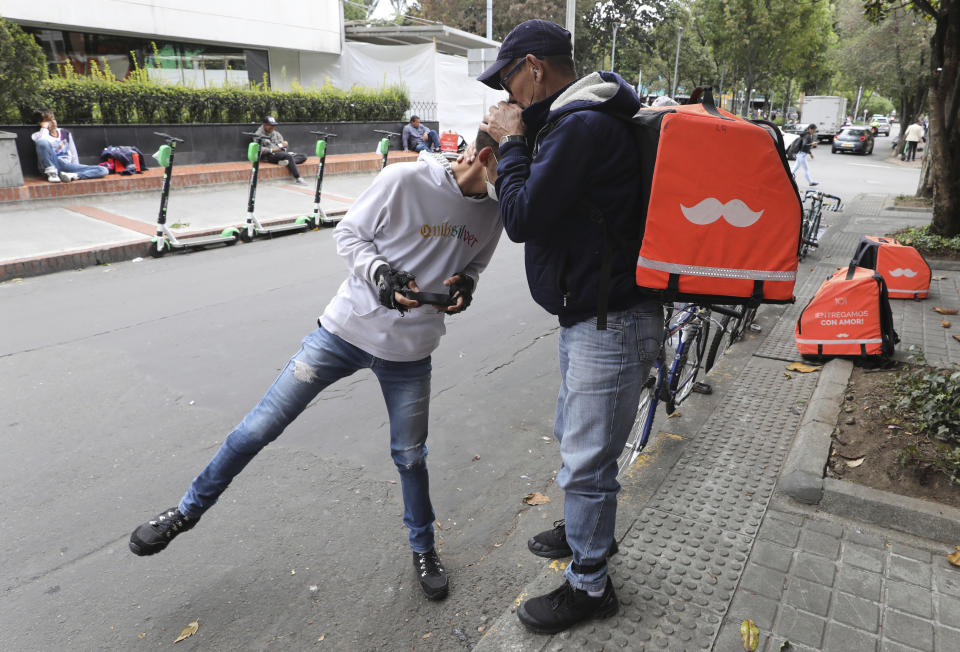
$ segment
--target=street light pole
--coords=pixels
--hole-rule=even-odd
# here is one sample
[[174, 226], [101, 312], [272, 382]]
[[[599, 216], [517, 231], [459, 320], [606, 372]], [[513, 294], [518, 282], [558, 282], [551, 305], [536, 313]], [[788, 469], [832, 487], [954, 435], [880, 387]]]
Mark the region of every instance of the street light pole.
[[612, 46], [611, 59], [610, 70], [611, 72], [615, 71], [615, 64], [614, 66], [616, 47], [616, 43], [617, 31], [620, 24], [619, 21], [613, 24], [613, 33]]
[[566, 14], [565, 19], [567, 31], [570, 33], [571, 43], [571, 57], [573, 54], [573, 48], [575, 41], [576, 6], [576, 0], [566, 0]]
[[675, 99], [676, 94], [677, 90], [677, 81], [679, 56], [680, 50], [681, 40], [683, 28], [682, 26], [678, 26], [678, 36], [675, 60], [675, 64], [673, 84], [672, 93], [671, 97]]

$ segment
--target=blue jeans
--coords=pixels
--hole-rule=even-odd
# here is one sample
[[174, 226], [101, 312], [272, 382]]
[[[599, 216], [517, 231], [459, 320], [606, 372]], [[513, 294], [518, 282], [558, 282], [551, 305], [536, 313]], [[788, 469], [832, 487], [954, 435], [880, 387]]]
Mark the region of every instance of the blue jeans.
[[418, 152], [427, 149], [440, 149], [441, 147], [438, 133], [434, 130], [427, 130], [428, 141], [418, 140], [414, 150]]
[[109, 171], [105, 166], [93, 166], [67, 162], [57, 157], [51, 143], [43, 138], [36, 141], [36, 148], [38, 159], [38, 166], [42, 174], [45, 174], [48, 168], [53, 167], [62, 172], [67, 172], [76, 173], [79, 179], [84, 179], [99, 178], [107, 175]]
[[194, 480], [179, 504], [180, 512], [196, 519], [213, 505], [232, 480], [256, 455], [262, 448], [277, 438], [319, 392], [334, 382], [364, 368], [370, 368], [379, 380], [389, 416], [391, 455], [400, 475], [404, 506], [403, 521], [409, 530], [410, 546], [416, 552], [427, 552], [434, 547], [434, 514], [429, 495], [429, 483], [426, 465], [431, 362], [430, 357], [414, 362], [394, 362], [376, 358], [320, 327], [305, 337], [298, 352], [292, 357], [260, 402], [227, 437], [215, 456]]
[[607, 582], [606, 554], [613, 542], [619, 486], [617, 479], [617, 457], [622, 451], [635, 419], [643, 385], [656, 358], [662, 340], [663, 310], [660, 302], [644, 301], [628, 310], [609, 313], [607, 330], [596, 330], [596, 320], [592, 319], [561, 329], [559, 348], [561, 383], [557, 404], [555, 435], [560, 444], [562, 463], [556, 482], [565, 492], [564, 514], [567, 540], [573, 551], [573, 561], [563, 573], [572, 586], [583, 590], [602, 590]]
[[808, 156], [805, 152], [801, 151], [796, 154], [796, 162], [792, 170], [792, 174], [796, 175], [798, 169], [802, 169], [806, 178], [808, 185], [813, 184], [810, 174], [807, 161]]

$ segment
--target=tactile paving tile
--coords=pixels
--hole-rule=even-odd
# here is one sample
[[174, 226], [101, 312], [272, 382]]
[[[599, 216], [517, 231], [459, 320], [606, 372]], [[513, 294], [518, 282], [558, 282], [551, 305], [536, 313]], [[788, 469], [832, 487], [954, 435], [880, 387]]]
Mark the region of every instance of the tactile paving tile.
[[795, 290], [796, 303], [789, 305], [754, 355], [759, 357], [790, 361], [802, 360], [794, 341], [794, 331], [796, 322], [801, 312], [825, 279], [835, 270], [836, 266], [828, 263], [818, 265]]
[[[825, 240], [821, 245], [818, 251], [819, 256], [812, 259], [818, 262], [836, 261], [837, 265], [848, 264], [850, 259], [855, 255], [861, 236], [860, 233], [841, 231], [837, 231], [835, 235]], [[811, 256], [801, 264], [802, 265], [811, 261]]]
[[[621, 540], [620, 553], [610, 559], [613, 576], [631, 601], [621, 616], [633, 630], [624, 649], [709, 650], [719, 630], [718, 615], [724, 614], [738, 583], [802, 413], [797, 407], [809, 400], [816, 383], [816, 374], [792, 374], [788, 379], [780, 365], [754, 357], [744, 368], [731, 395], [686, 447], [673, 470]], [[617, 649], [624, 646], [614, 639], [602, 649]], [[593, 649], [588, 646], [549, 649]], [[702, 612], [690, 620], [692, 608]]]

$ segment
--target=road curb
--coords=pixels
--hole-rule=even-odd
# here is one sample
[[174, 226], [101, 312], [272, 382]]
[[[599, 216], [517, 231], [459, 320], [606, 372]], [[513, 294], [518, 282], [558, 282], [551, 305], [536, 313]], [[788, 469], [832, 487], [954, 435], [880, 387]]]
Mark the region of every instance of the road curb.
[[836, 426], [853, 366], [851, 361], [836, 359], [825, 364], [778, 481], [778, 490], [798, 502], [814, 506], [832, 514], [951, 544], [960, 540], [960, 509], [919, 499], [907, 497], [845, 481], [824, 477], [830, 451], [832, 434]]
[[915, 498], [907, 497], [841, 480], [825, 478], [823, 484], [823, 497], [818, 507], [833, 514], [885, 527], [949, 544], [956, 544], [960, 539], [960, 509]]
[[[150, 238], [142, 238], [134, 241], [42, 255], [0, 263], [0, 283], [13, 279], [38, 276], [61, 271], [132, 260], [136, 258], [145, 258], [149, 256]], [[177, 234], [178, 237], [196, 237], [219, 234], [223, 228], [216, 228]], [[291, 218], [279, 218], [272, 220], [261, 220], [264, 226], [290, 221]], [[327, 216], [337, 216], [345, 214], [346, 209], [325, 212]]]
[[835, 359], [826, 363], [821, 371], [816, 387], [805, 412], [792, 447], [781, 472], [778, 489], [799, 502], [807, 504], [818, 504], [823, 497], [824, 485], [824, 474], [830, 451], [831, 438], [854, 364], [848, 360]]

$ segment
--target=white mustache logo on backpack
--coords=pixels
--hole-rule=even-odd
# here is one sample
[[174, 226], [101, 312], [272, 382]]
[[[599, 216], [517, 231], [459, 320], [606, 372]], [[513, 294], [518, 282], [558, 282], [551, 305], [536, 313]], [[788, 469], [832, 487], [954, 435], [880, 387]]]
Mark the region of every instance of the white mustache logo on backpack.
[[743, 228], [749, 227], [759, 220], [764, 211], [754, 212], [744, 201], [735, 198], [725, 204], [713, 197], [708, 197], [692, 207], [687, 207], [681, 204], [681, 210], [685, 218], [692, 223], [698, 225], [708, 225], [721, 218], [734, 227]]
[[908, 278], [912, 278], [917, 275], [917, 272], [909, 268], [898, 268], [890, 271], [889, 274], [894, 277], [904, 276]]

